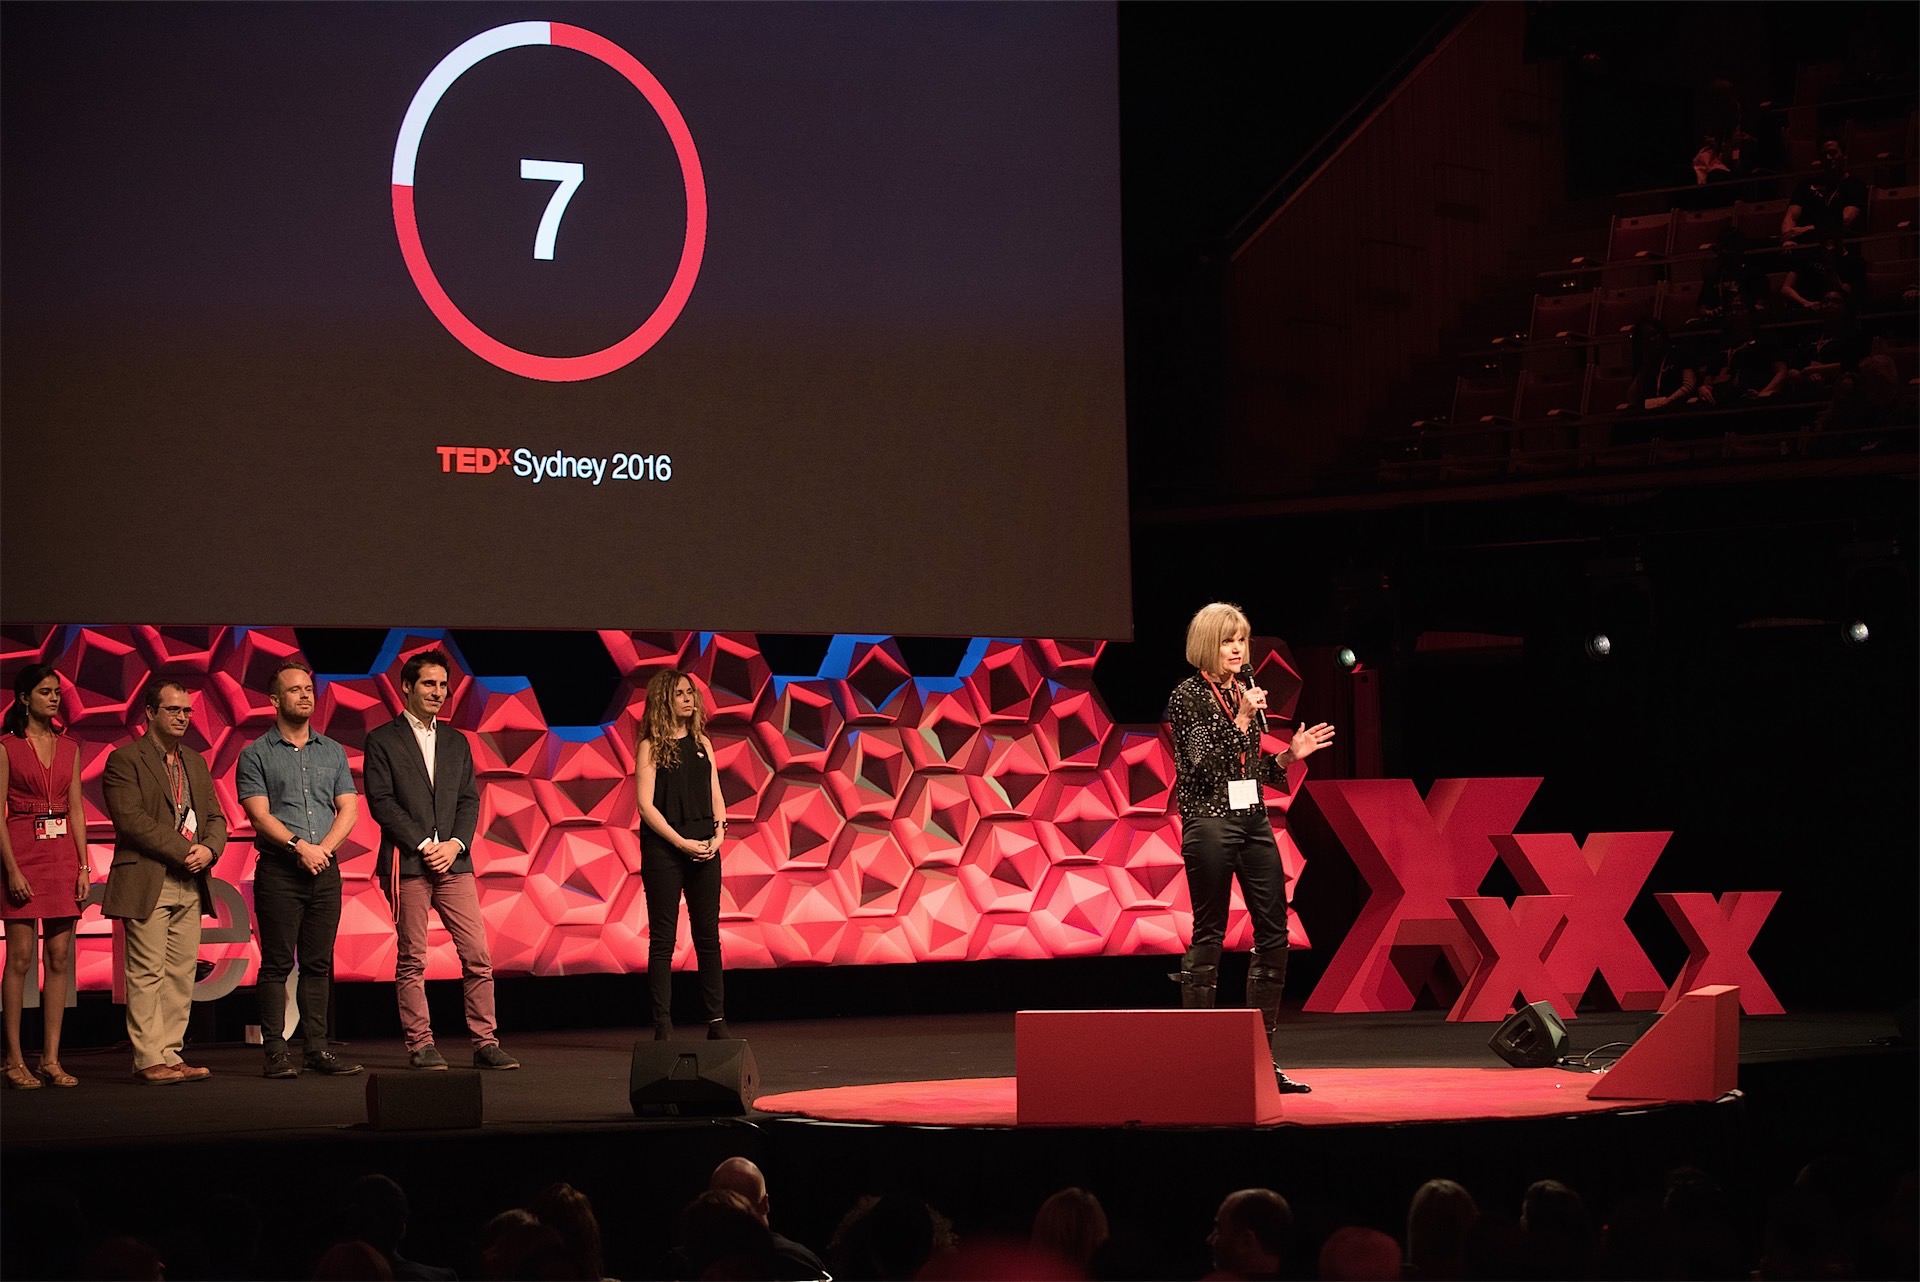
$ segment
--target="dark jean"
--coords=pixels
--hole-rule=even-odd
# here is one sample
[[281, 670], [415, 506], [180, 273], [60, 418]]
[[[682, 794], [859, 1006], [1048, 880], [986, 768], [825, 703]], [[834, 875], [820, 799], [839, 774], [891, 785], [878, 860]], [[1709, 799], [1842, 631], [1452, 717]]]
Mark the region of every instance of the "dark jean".
[[719, 929], [721, 886], [720, 856], [699, 860], [656, 841], [643, 840], [641, 875], [646, 896], [649, 934], [648, 977], [653, 1019], [656, 1024], [671, 1022], [671, 965], [676, 942], [679, 901], [684, 893], [707, 1019], [714, 1020], [724, 1018], [724, 981]]
[[1182, 848], [1193, 911], [1193, 949], [1218, 948], [1224, 943], [1232, 878], [1237, 876], [1252, 919], [1255, 951], [1266, 966], [1283, 971], [1287, 960], [1287, 929], [1285, 879], [1273, 833], [1264, 807], [1220, 817], [1184, 818]]
[[287, 1052], [284, 1033], [287, 976], [292, 972], [297, 955], [300, 972], [297, 1001], [308, 1056], [327, 1051], [329, 1043], [328, 1009], [335, 942], [341, 911], [341, 875], [333, 863], [316, 876], [307, 872], [292, 858], [261, 852], [256, 860], [254, 900], [262, 958], [255, 986], [264, 1047], [269, 1055]]

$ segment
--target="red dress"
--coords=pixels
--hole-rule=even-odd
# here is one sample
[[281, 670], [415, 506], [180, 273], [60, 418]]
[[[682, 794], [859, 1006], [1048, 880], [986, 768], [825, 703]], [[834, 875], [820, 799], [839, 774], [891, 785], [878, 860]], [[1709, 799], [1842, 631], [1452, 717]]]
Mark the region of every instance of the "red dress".
[[[32, 919], [78, 917], [82, 906], [74, 897], [80, 869], [72, 834], [41, 840], [35, 839], [35, 816], [66, 815], [77, 747], [71, 736], [57, 736], [52, 768], [42, 765], [31, 741], [23, 735], [2, 735], [10, 771], [6, 799], [8, 836], [15, 862], [35, 893], [25, 904], [15, 904], [0, 883], [0, 919]], [[70, 816], [71, 823], [84, 823], [84, 816]]]

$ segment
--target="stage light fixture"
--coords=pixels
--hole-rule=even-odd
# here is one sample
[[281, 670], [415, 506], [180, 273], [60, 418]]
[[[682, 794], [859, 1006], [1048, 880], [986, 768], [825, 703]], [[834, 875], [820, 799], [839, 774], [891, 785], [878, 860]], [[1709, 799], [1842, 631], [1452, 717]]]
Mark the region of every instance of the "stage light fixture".
[[1869, 640], [1871, 635], [1869, 627], [1863, 620], [1856, 619], [1845, 625], [1842, 634], [1842, 639], [1848, 646], [1855, 647], [1864, 646]]
[[1360, 665], [1359, 657], [1352, 648], [1342, 647], [1337, 650], [1335, 655], [1336, 661], [1342, 670], [1346, 672], [1356, 671]]
[[1596, 631], [1585, 638], [1584, 647], [1589, 658], [1595, 661], [1602, 661], [1611, 656], [1613, 647], [1612, 641], [1606, 633]]

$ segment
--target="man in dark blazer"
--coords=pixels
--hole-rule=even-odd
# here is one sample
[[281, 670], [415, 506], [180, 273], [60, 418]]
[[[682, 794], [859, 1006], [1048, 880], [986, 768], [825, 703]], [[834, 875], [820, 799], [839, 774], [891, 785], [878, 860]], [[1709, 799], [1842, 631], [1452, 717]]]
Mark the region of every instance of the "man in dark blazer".
[[208, 871], [223, 851], [227, 836], [225, 820], [204, 758], [180, 741], [191, 725], [193, 694], [176, 681], [158, 677], [146, 687], [147, 733], [110, 754], [103, 774], [104, 797], [115, 828], [115, 850], [104, 893], [104, 916], [124, 920], [126, 1023], [134, 1057], [133, 1076], [143, 1084], [166, 1085], [207, 1079], [212, 1070], [184, 1063], [180, 1054], [190, 1016], [203, 915], [215, 912]]
[[443, 651], [431, 650], [412, 656], [402, 668], [401, 691], [407, 707], [400, 717], [367, 733], [364, 746], [363, 784], [367, 807], [382, 831], [375, 871], [395, 911], [397, 932], [396, 993], [411, 1068], [444, 1071], [450, 1065], [434, 1044], [425, 989], [428, 907], [436, 910], [452, 938], [462, 966], [466, 1019], [474, 1046], [473, 1064], [484, 1069], [517, 1069], [520, 1063], [499, 1045], [496, 1028], [493, 975], [470, 855], [480, 804], [471, 750], [462, 733], [436, 718], [450, 690], [450, 659]]

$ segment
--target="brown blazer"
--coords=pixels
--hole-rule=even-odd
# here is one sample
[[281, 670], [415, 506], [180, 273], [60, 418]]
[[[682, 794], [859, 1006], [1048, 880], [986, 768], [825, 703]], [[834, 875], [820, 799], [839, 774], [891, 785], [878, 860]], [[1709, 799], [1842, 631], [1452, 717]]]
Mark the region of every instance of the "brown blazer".
[[[111, 753], [102, 776], [106, 802], [115, 830], [115, 849], [104, 893], [103, 912], [109, 918], [144, 919], [153, 913], [169, 868], [181, 869], [193, 843], [176, 831], [164, 755], [153, 735], [145, 735]], [[220, 856], [227, 841], [227, 826], [205, 761], [199, 754], [182, 743], [180, 753], [186, 772], [190, 801], [200, 825], [196, 840]], [[204, 915], [215, 912], [209, 869], [196, 877]]]

